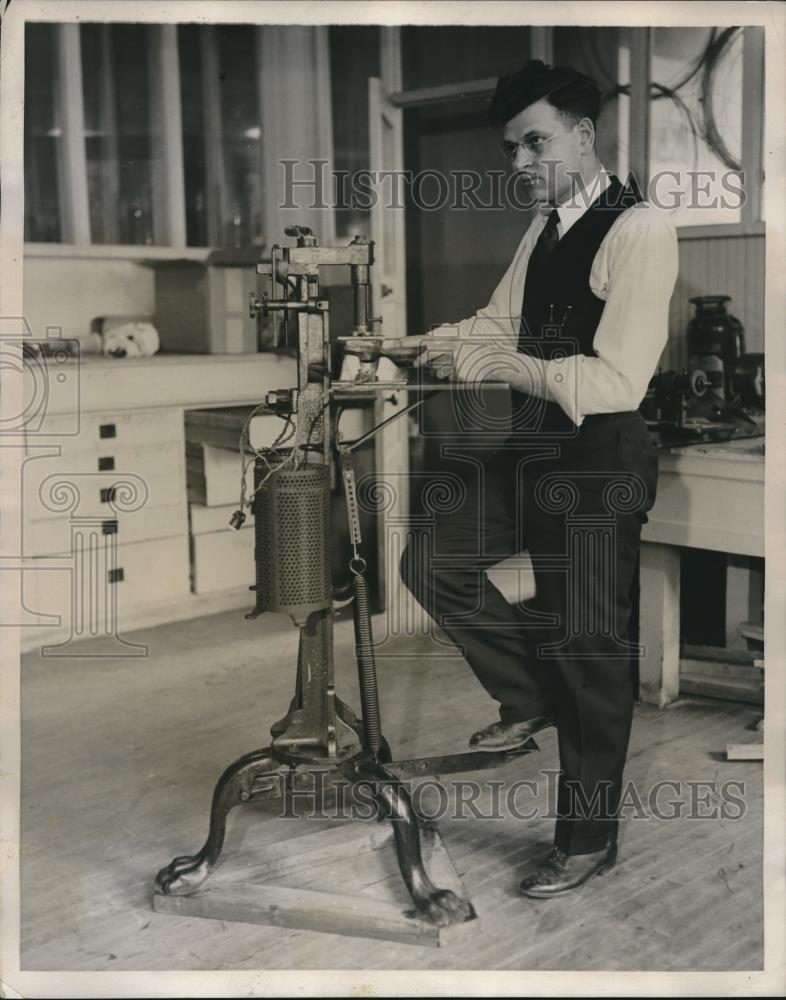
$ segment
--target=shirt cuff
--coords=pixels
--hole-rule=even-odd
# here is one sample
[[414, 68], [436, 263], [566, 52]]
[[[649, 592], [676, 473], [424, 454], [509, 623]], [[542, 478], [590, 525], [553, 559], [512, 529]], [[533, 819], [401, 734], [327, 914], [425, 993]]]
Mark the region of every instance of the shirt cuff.
[[456, 344], [454, 356], [454, 368], [457, 380], [473, 383], [483, 383], [485, 374], [484, 369], [491, 363], [497, 380], [504, 380], [504, 364], [500, 370], [499, 363], [502, 356], [509, 355], [509, 369], [511, 386], [517, 390], [557, 403], [577, 427], [582, 425], [584, 417], [580, 405], [580, 366], [584, 359], [583, 355], [562, 357], [546, 362], [515, 351], [501, 349], [496, 352], [478, 344], [465, 342]]
[[551, 399], [558, 404], [577, 427], [582, 425], [584, 417], [580, 405], [580, 369], [584, 356], [579, 354], [565, 357], [558, 357], [546, 363], [546, 384]]
[[471, 375], [471, 356], [474, 348], [477, 353], [477, 346], [466, 343], [457, 344], [454, 353], [454, 366], [455, 376], [458, 381], [469, 381], [468, 376]]

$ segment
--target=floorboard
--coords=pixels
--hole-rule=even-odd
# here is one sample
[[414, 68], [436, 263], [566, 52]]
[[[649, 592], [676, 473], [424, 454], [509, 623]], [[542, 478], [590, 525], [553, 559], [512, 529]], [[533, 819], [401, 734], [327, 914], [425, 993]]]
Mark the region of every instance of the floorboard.
[[[22, 667], [22, 968], [29, 970], [387, 969], [753, 970], [762, 968], [762, 768], [758, 762], [724, 760], [727, 742], [742, 742], [761, 711], [748, 705], [689, 697], [664, 710], [637, 705], [626, 777], [645, 802], [657, 781], [681, 781], [681, 794], [665, 789], [660, 800], [689, 801], [688, 782], [708, 783], [710, 817], [639, 818], [631, 807], [621, 829], [619, 862], [613, 870], [569, 896], [553, 901], [523, 900], [516, 885], [549, 850], [554, 821], [543, 815], [521, 821], [507, 809], [505, 797], [518, 780], [539, 780], [537, 795], [520, 788], [519, 806], [547, 808], [543, 770], [558, 767], [555, 731], [538, 735], [541, 751], [492, 772], [445, 777], [447, 815], [438, 822], [442, 837], [480, 917], [458, 944], [433, 950], [385, 941], [363, 941], [331, 934], [154, 913], [151, 907], [152, 876], [175, 855], [196, 850], [205, 837], [212, 786], [225, 766], [246, 751], [266, 745], [270, 725], [283, 714], [291, 695], [297, 649], [297, 633], [283, 616], [267, 615], [251, 623], [234, 611], [140, 631], [132, 639], [150, 646], [146, 659], [98, 659], [81, 656], [53, 661], [28, 652]], [[423, 639], [390, 641], [377, 654], [384, 728], [396, 756], [407, 757], [464, 750], [469, 733], [494, 719], [494, 708], [462, 659]], [[232, 813], [222, 866], [241, 866], [273, 844], [335, 826], [336, 819], [279, 819], [273, 804], [247, 806]], [[338, 696], [358, 708], [351, 622], [336, 625], [336, 679]], [[744, 814], [738, 818], [720, 815], [721, 787], [729, 781], [744, 782]], [[402, 891], [391, 858], [368, 891], [380, 899]], [[460, 814], [461, 781], [484, 783], [474, 806], [481, 815]], [[318, 890], [322, 876], [318, 866], [287, 874], [287, 885]], [[433, 783], [423, 788], [423, 807], [437, 808], [441, 797]], [[492, 818], [491, 782], [498, 782], [502, 806]]]

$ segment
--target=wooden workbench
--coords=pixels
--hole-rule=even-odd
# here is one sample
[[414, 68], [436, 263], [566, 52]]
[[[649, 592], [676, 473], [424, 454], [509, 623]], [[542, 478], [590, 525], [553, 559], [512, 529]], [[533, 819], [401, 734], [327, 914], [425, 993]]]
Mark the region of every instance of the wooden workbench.
[[642, 531], [640, 582], [640, 642], [645, 650], [639, 660], [640, 696], [642, 701], [662, 707], [678, 697], [680, 669], [680, 551], [683, 546], [750, 556], [764, 557], [764, 437], [673, 448], [661, 451], [657, 500]]

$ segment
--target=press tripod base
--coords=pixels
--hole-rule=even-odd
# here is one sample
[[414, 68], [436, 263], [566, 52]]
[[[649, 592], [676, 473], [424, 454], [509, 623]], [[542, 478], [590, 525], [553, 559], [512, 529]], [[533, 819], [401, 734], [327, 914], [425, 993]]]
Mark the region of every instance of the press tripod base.
[[[473, 753], [382, 763], [363, 751], [342, 762], [318, 761], [300, 762], [269, 747], [245, 755], [228, 767], [215, 786], [207, 840], [197, 854], [177, 857], [157, 874], [153, 904], [156, 911], [261, 923], [282, 923], [335, 932], [440, 944], [440, 935], [425, 931], [421, 925], [442, 929], [471, 921], [476, 913], [447, 854], [435, 825], [418, 817], [403, 778], [493, 768], [538, 749], [533, 739], [526, 745], [514, 751], [495, 753]], [[390, 904], [328, 891], [304, 896], [300, 890], [248, 881], [248, 871], [241, 886], [234, 882], [219, 889], [203, 888], [218, 861], [223, 847], [228, 813], [237, 805], [268, 799], [295, 799], [311, 781], [309, 775], [316, 771], [323, 777], [323, 789], [337, 783], [367, 783], [378, 811], [377, 819], [391, 821], [382, 840], [394, 839], [397, 864], [415, 910], [401, 911], [395, 919]], [[301, 859], [305, 868], [316, 863], [312, 838], [323, 854], [329, 847], [324, 830], [277, 846], [286, 852], [280, 863], [261, 861], [258, 876], [279, 880], [296, 862], [299, 840], [311, 851]], [[354, 835], [347, 840], [347, 824], [342, 823], [337, 848], [354, 841]], [[370, 913], [379, 902], [378, 917], [370, 920]], [[368, 829], [368, 823], [350, 824]], [[378, 830], [383, 823], [370, 824]]]
[[[390, 869], [395, 857], [392, 842], [394, 834], [390, 825], [367, 820], [340, 822], [252, 853], [243, 852], [232, 857], [237, 864], [221, 865], [205, 887], [185, 896], [156, 894], [152, 903], [156, 912], [249, 924], [258, 924], [347, 935], [356, 938], [370, 938], [429, 947], [445, 946], [473, 932], [474, 922], [439, 926], [416, 915], [397, 872]], [[467, 895], [435, 826], [421, 829], [421, 842], [425, 864], [435, 880], [463, 903]]]

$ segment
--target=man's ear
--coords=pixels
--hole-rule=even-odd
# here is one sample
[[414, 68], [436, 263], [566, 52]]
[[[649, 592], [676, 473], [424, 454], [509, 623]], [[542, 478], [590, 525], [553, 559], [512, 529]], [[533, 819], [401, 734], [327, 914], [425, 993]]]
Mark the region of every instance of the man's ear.
[[584, 117], [577, 123], [577, 127], [583, 152], [590, 152], [594, 149], [596, 136], [594, 124], [589, 117]]

